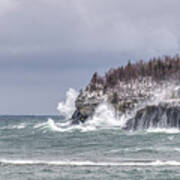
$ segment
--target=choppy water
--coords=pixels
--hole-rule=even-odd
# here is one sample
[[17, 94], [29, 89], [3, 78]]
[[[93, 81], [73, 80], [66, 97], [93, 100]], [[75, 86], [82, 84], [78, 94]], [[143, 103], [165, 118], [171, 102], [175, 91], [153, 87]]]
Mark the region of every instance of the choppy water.
[[106, 180], [113, 179], [138, 180], [143, 179], [150, 180], [162, 180], [166, 179], [171, 180], [180, 179], [180, 132], [174, 129], [164, 130], [161, 129], [138, 132], [124, 132], [117, 126], [83, 125], [75, 127], [71, 127], [62, 117], [38, 116], [0, 116], [0, 180], [32, 180], [79, 179], [98, 179]]

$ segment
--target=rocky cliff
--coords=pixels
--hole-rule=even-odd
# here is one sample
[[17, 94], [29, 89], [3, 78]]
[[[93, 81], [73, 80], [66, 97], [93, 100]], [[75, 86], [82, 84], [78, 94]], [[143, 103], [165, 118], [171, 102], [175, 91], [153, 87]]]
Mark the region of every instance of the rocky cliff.
[[[180, 128], [180, 87], [179, 75], [180, 69], [180, 58], [175, 61], [174, 59], [164, 60], [154, 60], [149, 63], [143, 63], [139, 64], [137, 63], [133, 65], [129, 64], [125, 67], [120, 69], [117, 79], [117, 70], [112, 71], [103, 78], [98, 77], [95, 73], [90, 83], [85, 90], [80, 93], [76, 100], [76, 109], [72, 116], [72, 124], [77, 124], [86, 122], [88, 120], [92, 119], [96, 109], [99, 105], [105, 102], [111, 104], [115, 112], [117, 119], [124, 115], [130, 115], [125, 124], [123, 128], [127, 130], [135, 130], [146, 129], [151, 127], [174, 128]], [[124, 75], [124, 79], [120, 77]], [[157, 68], [157, 67], [159, 68], [159, 73]], [[147, 69], [151, 67], [151, 70]], [[138, 72], [141, 70], [143, 72]], [[146, 72], [143, 70], [146, 69]], [[132, 74], [133, 71], [134, 77]], [[167, 72], [165, 71], [167, 68]]]
[[175, 105], [171, 103], [162, 103], [158, 105], [155, 105], [147, 106], [144, 108], [138, 111], [137, 112], [135, 116], [131, 119], [128, 120], [124, 128], [126, 130], [139, 130], [151, 128], [180, 128], [180, 101], [179, 103]]

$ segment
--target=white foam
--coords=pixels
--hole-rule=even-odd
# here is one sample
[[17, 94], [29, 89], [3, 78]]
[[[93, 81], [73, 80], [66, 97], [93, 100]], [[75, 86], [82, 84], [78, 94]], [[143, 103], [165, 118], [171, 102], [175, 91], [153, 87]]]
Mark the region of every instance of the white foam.
[[56, 132], [71, 132], [75, 130], [79, 130], [81, 132], [85, 132], [98, 130], [105, 129], [111, 129], [116, 128], [121, 129], [125, 123], [127, 119], [127, 118], [125, 115], [118, 118], [117, 118], [114, 110], [111, 105], [110, 105], [106, 103], [101, 103], [97, 108], [94, 115], [90, 120], [90, 118], [84, 123], [77, 125], [71, 125], [70, 122], [61, 123], [57, 123], [52, 119], [48, 119], [48, 121], [46, 122], [40, 123], [34, 126], [35, 129], [40, 128], [38, 129], [48, 130]]
[[[111, 108], [110, 106], [106, 104], [101, 104], [97, 109], [95, 114], [92, 119], [87, 120], [86, 122], [81, 124], [75, 125], [71, 125], [70, 121], [69, 121], [62, 123], [55, 122], [53, 119], [48, 119], [48, 121], [34, 125], [33, 129], [38, 129], [43, 130], [43, 132], [51, 131], [54, 132], [71, 132], [77, 130], [81, 132], [86, 132], [99, 130], [108, 129], [116, 129], [121, 130], [128, 118], [127, 116], [121, 116], [120, 118], [116, 118], [115, 116], [115, 112]], [[150, 128], [145, 131], [147, 133], [154, 133], [173, 134], [179, 134], [180, 132], [180, 130], [175, 128]], [[126, 135], [134, 135], [134, 134], [142, 132], [140, 131], [136, 132], [131, 132]], [[168, 140], [172, 140], [174, 138], [172, 138]], [[19, 128], [21, 128], [20, 125]]]
[[[117, 128], [122, 129], [122, 127], [124, 127], [127, 121], [131, 118], [136, 115], [136, 113], [138, 110], [143, 108], [148, 105], [155, 104], [159, 105], [158, 104], [163, 101], [168, 101], [168, 99], [172, 97], [172, 89], [177, 89], [177, 86], [173, 85], [172, 86], [168, 86], [162, 89], [158, 89], [154, 91], [153, 98], [149, 101], [143, 103], [130, 112], [129, 112], [125, 114], [121, 114], [119, 117], [118, 113], [117, 115], [113, 107], [109, 104], [105, 102], [99, 105], [95, 111], [95, 112], [92, 118], [89, 118], [87, 122], [85, 122], [84, 129], [85, 132], [86, 130], [85, 128], [89, 127], [89, 129], [87, 129], [87, 131], [93, 129], [112, 128]], [[169, 129], [158, 128], [154, 129], [148, 129], [147, 132], [150, 133], [161, 133], [176, 134], [180, 132], [178, 129], [173, 128]]]
[[86, 125], [97, 127], [118, 127], [122, 128], [127, 120], [127, 117], [124, 115], [119, 117], [117, 116], [115, 111], [111, 105], [107, 103], [103, 103], [99, 105], [96, 110], [93, 117], [86, 122]]
[[12, 129], [22, 129], [26, 128], [26, 125], [24, 123], [20, 123], [22, 124], [12, 126]]
[[46, 132], [48, 130], [54, 132], [72, 132], [74, 130], [79, 130], [83, 132], [84, 131], [86, 131], [84, 130], [89, 128], [84, 128], [83, 125], [72, 126], [69, 122], [61, 123], [57, 123], [53, 121], [55, 120], [51, 119], [48, 119], [48, 121], [43, 123], [40, 123], [34, 126], [34, 129], [40, 129], [44, 131], [42, 132]]
[[62, 166], [180, 166], [180, 162], [176, 161], [162, 161], [158, 160], [154, 161], [139, 160], [132, 161], [114, 162], [102, 162], [84, 161], [68, 161], [70, 160], [64, 161], [52, 161], [34, 160], [13, 160], [1, 159], [0, 162], [0, 164], [4, 164], [19, 165], [45, 165]]
[[153, 91], [153, 95], [151, 101], [147, 102], [147, 104], [159, 105], [159, 103], [163, 102], [174, 103], [172, 102], [177, 103], [179, 103], [180, 102], [180, 98], [178, 94], [178, 92], [180, 88], [180, 86], [172, 82], [166, 82], [166, 83]]
[[[55, 120], [53, 120], [49, 118], [47, 122], [40, 123], [33, 126], [35, 127], [32, 128], [37, 129], [39, 129], [46, 130], [44, 129], [49, 130], [47, 129], [54, 131], [61, 131], [61, 127], [58, 128], [58, 127], [54, 121]], [[62, 122], [63, 125], [62, 126], [65, 124], [63, 123]]]
[[145, 132], [150, 133], [158, 133], [173, 134], [179, 134], [180, 132], [180, 130], [176, 128], [150, 128]]
[[174, 148], [174, 151], [180, 152], [180, 148]]
[[[48, 128], [53, 131], [66, 132], [70, 132], [74, 130], [79, 130], [82, 132], [93, 131], [101, 129], [111, 129], [116, 128], [122, 129], [125, 125], [128, 119], [129, 119], [135, 116], [137, 111], [143, 108], [148, 105], [157, 104], [157, 105], [161, 102], [165, 101], [169, 101], [172, 96], [172, 90], [176, 90], [180, 87], [173, 84], [173, 85], [166, 84], [161, 88], [157, 88], [153, 93], [152, 99], [140, 104], [133, 110], [125, 114], [120, 114], [122, 115], [116, 114], [116, 113], [113, 107], [109, 104], [105, 102], [101, 104], [97, 107], [93, 116], [88, 119], [85, 123], [71, 127], [71, 125], [70, 124], [66, 124], [56, 123], [52, 120], [48, 120], [48, 122], [37, 125], [37, 129], [40, 125], [42, 129], [43, 128], [47, 129]], [[70, 119], [72, 115], [75, 110], [75, 101], [78, 95], [78, 93], [73, 89], [69, 89], [66, 94], [66, 101], [64, 102], [60, 102], [57, 109], [58, 109], [60, 113], [66, 117], [66, 119]], [[147, 130], [148, 133], [159, 133], [176, 134], [180, 132], [180, 131], [174, 128], [173, 129], [157, 128], [152, 128]]]
[[61, 115], [65, 116], [66, 119], [69, 119], [72, 115], [75, 110], [75, 101], [78, 95], [78, 92], [75, 90], [71, 88], [66, 92], [66, 98], [65, 102], [61, 102], [59, 103], [57, 108]]
[[6, 130], [10, 129], [8, 130], [17, 129], [25, 129], [27, 126], [27, 124], [23, 123], [22, 123], [15, 125], [11, 125], [0, 127], [1, 130], [5, 130], [8, 129]]

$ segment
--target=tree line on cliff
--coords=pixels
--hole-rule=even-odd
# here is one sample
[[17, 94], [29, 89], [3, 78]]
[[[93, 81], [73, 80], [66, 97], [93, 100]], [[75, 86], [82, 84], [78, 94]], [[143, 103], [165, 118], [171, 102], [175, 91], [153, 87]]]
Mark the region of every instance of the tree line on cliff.
[[98, 89], [103, 89], [104, 92], [108, 88], [114, 88], [118, 82], [127, 82], [128, 84], [128, 81], [133, 80], [140, 79], [144, 77], [150, 77], [154, 80], [156, 81], [163, 80], [171, 78], [180, 78], [180, 56], [174, 56], [176, 57], [165, 56], [161, 58], [153, 58], [146, 62], [142, 60], [139, 61], [135, 63], [131, 63], [131, 61], [130, 60], [126, 66], [121, 66], [118, 68], [114, 69], [110, 69], [104, 76], [100, 76], [97, 72], [94, 73], [90, 82], [88, 86], [87, 85], [87, 90], [94, 91]]

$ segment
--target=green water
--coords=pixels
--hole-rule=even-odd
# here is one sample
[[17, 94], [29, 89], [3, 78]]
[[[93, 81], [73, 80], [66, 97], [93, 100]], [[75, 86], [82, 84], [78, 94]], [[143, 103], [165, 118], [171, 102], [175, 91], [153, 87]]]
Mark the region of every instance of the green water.
[[[95, 180], [117, 179], [134, 180], [180, 180], [180, 132], [176, 130], [164, 130], [133, 132], [123, 132], [119, 127], [90, 127], [84, 126], [72, 127], [65, 122], [62, 117], [38, 116], [0, 116], [0, 180], [68, 180], [72, 179]], [[53, 119], [48, 121], [49, 118]]]

